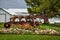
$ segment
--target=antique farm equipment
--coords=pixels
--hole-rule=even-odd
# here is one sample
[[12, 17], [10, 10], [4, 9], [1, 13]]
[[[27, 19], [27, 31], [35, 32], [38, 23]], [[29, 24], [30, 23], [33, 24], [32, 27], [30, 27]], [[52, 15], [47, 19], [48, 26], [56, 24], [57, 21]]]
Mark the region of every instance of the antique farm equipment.
[[10, 21], [5, 23], [4, 26], [6, 28], [10, 28], [12, 26], [10, 25], [16, 26], [20, 28], [27, 28], [25, 29], [35, 28], [35, 27], [40, 25], [40, 22], [36, 21], [33, 20], [40, 17], [39, 16], [35, 16], [31, 15], [27, 16], [20, 16], [14, 15], [14, 16], [10, 18]]

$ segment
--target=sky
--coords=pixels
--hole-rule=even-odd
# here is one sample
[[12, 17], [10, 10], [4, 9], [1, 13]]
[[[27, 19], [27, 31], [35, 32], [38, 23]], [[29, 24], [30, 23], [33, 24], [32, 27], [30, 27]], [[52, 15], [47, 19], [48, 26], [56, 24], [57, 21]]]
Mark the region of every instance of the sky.
[[26, 4], [24, 0], [0, 0], [0, 8], [20, 8], [24, 9], [27, 8]]

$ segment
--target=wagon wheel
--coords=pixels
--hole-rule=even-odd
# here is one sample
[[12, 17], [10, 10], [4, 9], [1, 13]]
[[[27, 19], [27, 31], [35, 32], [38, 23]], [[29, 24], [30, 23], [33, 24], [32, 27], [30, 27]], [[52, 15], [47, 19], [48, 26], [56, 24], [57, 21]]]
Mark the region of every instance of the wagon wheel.
[[10, 28], [11, 25], [7, 23], [5, 23], [4, 26], [6, 28]]

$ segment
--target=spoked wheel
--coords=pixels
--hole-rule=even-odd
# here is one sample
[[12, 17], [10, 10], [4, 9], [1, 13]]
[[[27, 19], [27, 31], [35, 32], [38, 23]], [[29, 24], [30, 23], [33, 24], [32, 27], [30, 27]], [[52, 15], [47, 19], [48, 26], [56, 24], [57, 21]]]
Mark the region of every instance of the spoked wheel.
[[4, 25], [5, 28], [10, 28], [10, 24], [6, 23]]

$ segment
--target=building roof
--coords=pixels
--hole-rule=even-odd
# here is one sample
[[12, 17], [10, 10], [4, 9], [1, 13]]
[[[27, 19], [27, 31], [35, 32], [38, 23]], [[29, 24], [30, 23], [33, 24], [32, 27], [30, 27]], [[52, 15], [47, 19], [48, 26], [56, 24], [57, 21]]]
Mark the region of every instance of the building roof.
[[11, 8], [13, 9], [3, 9], [5, 10], [11, 14], [14, 15], [29, 15], [27, 9], [15, 9]]
[[9, 11], [20, 12], [28, 12], [27, 9], [8, 9]]
[[2, 10], [12, 16], [11, 14], [2, 8], [0, 8]]
[[8, 12], [12, 15], [18, 15], [12, 11], [10, 11], [7, 9], [2, 8], [4, 9], [4, 10]]

